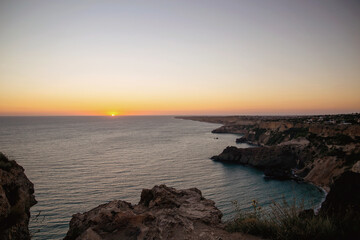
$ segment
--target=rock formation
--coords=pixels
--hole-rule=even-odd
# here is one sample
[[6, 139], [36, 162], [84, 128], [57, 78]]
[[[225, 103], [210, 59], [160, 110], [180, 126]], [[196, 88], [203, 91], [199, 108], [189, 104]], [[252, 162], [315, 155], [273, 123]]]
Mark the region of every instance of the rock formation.
[[243, 149], [234, 147], [227, 147], [220, 155], [214, 156], [211, 158], [215, 161], [249, 165], [261, 169], [263, 169], [266, 176], [273, 177], [280, 179], [287, 179], [294, 178], [291, 172], [291, 169], [296, 167], [298, 163], [299, 156], [296, 154], [296, 150], [294, 146], [286, 145], [284, 146], [261, 147], [251, 148], [247, 148]]
[[340, 219], [344, 219], [348, 218], [353, 220], [357, 219], [360, 227], [360, 173], [359, 173], [349, 171], [344, 173], [334, 181], [330, 191], [327, 195], [325, 201], [323, 202], [319, 213], [332, 217], [336, 217]]
[[0, 239], [4, 240], [11, 239], [30, 239], [30, 236], [28, 226], [30, 215], [30, 207], [37, 203], [34, 196], [34, 187], [33, 185], [26, 176], [23, 168], [14, 161], [10, 161], [7, 157], [0, 152]]
[[236, 139], [236, 143], [248, 143], [248, 142], [247, 138], [243, 137], [238, 138]]
[[[238, 163], [251, 165], [260, 168], [264, 170], [265, 175], [281, 179], [294, 178], [310, 182], [328, 191], [330, 190], [330, 186], [334, 181], [338, 177], [343, 173], [349, 171], [360, 172], [360, 113], [354, 114], [325, 115], [311, 116], [219, 116], [213, 117], [209, 116], [181, 117], [179, 118], [207, 122], [223, 124], [224, 125], [212, 131], [214, 133], [224, 133], [243, 134], [243, 137], [236, 139], [237, 143], [248, 143], [254, 145], [259, 146], [259, 150], [236, 150], [236, 148], [229, 148], [219, 155], [212, 158], [218, 161]], [[279, 151], [283, 150], [288, 151], [288, 147], [282, 146], [291, 146], [297, 165], [292, 169], [287, 166], [289, 157], [285, 153], [279, 155]], [[278, 163], [285, 163], [285, 166], [278, 165]], [[259, 159], [259, 156], [264, 158], [264, 160]], [[269, 163], [274, 159], [274, 164]], [[275, 168], [271, 165], [277, 165]]]
[[343, 235], [342, 239], [360, 239], [360, 173], [348, 171], [349, 172], [344, 172], [341, 176], [336, 179], [331, 187], [331, 189], [321, 207], [319, 212], [319, 216], [324, 216], [331, 219], [342, 230]]
[[[164, 185], [156, 186], [151, 189], [144, 189], [141, 194], [141, 199], [138, 205], [132, 205], [126, 201], [116, 200], [99, 206], [89, 211], [82, 214], [75, 214], [71, 220], [69, 230], [64, 240], [101, 239], [208, 239], [244, 239], [244, 236], [238, 233], [235, 234], [226, 232], [223, 228], [221, 221], [222, 214], [220, 210], [215, 207], [215, 203], [202, 197], [201, 191], [195, 188], [184, 190], [177, 190]], [[254, 237], [246, 236], [246, 239], [254, 239]]]

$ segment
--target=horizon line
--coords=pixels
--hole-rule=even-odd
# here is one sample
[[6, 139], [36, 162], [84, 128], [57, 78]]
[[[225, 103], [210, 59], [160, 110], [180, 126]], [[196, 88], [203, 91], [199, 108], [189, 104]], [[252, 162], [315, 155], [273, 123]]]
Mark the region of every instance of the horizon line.
[[228, 116], [226, 117], [237, 116], [279, 116], [277, 117], [286, 116], [316, 116], [337, 115], [345, 115], [360, 114], [360, 112], [345, 112], [343, 113], [322, 113], [316, 114], [300, 113], [278, 114], [224, 114], [138, 114], [140, 115], [134, 114], [121, 114], [113, 116], [107, 114], [99, 115], [44, 115], [0, 115], [0, 117], [108, 117], [112, 118], [121, 117], [134, 117], [139, 116], [137, 117], [156, 116], [171, 116], [176, 117], [207, 116], [215, 116], [223, 117]]

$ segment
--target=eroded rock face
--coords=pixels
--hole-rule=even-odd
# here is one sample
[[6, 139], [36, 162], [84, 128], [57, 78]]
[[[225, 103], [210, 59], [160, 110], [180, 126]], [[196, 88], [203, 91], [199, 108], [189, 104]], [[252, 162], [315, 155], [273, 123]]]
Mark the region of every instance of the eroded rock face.
[[220, 210], [215, 207], [215, 203], [202, 197], [201, 191], [195, 188], [183, 190], [177, 190], [164, 185], [156, 186], [151, 189], [144, 189], [141, 194], [141, 199], [138, 205], [132, 205], [126, 201], [117, 200], [99, 206], [89, 211], [82, 214], [79, 213], [74, 215], [70, 223], [70, 228], [64, 240], [101, 239], [220, 239], [242, 239], [237, 235], [231, 234], [222, 229], [221, 220], [222, 214]]
[[313, 163], [308, 167], [312, 167], [311, 168], [308, 173], [304, 179], [317, 185], [317, 186], [321, 186], [323, 188], [328, 192], [330, 190], [330, 186], [333, 180], [333, 178], [335, 178], [339, 176], [346, 170], [343, 166], [342, 168], [343, 163], [340, 161], [335, 158], [337, 157], [331, 156], [315, 159]]
[[28, 226], [30, 215], [30, 207], [37, 203], [34, 196], [34, 187], [33, 185], [26, 176], [23, 168], [14, 161], [9, 161], [7, 157], [0, 152], [0, 239], [30, 239], [30, 236]]
[[299, 161], [299, 157], [296, 150], [297, 146], [283, 145], [285, 146], [261, 147], [249, 148], [245, 148], [227, 147], [220, 155], [214, 156], [211, 159], [215, 161], [225, 162], [250, 165], [264, 170], [265, 174], [269, 176], [281, 179], [288, 179], [293, 177], [291, 173], [291, 169], [297, 166]]

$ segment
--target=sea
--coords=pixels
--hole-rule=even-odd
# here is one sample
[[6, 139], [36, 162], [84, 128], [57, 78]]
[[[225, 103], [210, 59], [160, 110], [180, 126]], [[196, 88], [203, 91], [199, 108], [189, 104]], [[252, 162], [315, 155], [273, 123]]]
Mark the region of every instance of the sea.
[[187, 120], [177, 119], [173, 116], [121, 116], [111, 117], [103, 116], [89, 117], [77, 116], [75, 117], [0, 117], [0, 151], [24, 167], [26, 175], [34, 184], [37, 204], [31, 208], [30, 230], [34, 239], [61, 239], [65, 237], [72, 215], [86, 211], [115, 199], [124, 200], [135, 204], [139, 202], [142, 189], [162, 184], [180, 189], [196, 187], [201, 190], [204, 197], [213, 200], [224, 215], [223, 220], [229, 220], [236, 214], [234, 201], [238, 202], [237, 207], [245, 211], [251, 209], [252, 200], [257, 200], [260, 206], [268, 208], [272, 201], [282, 202], [282, 200], [303, 202], [309, 207], [317, 207], [324, 198], [324, 193], [316, 187], [310, 184], [276, 180], [265, 178], [263, 172], [248, 166], [221, 163], [210, 160], [212, 156], [221, 153], [226, 146], [234, 146], [242, 148], [252, 147], [246, 144], [236, 144], [235, 140], [241, 135], [229, 134], [214, 134], [210, 132], [221, 125]]

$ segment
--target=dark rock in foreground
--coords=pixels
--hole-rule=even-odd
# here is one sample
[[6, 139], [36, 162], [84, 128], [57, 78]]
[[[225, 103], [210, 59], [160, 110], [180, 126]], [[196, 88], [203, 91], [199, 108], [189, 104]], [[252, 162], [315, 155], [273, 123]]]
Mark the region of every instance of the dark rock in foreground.
[[[156, 186], [151, 189], [144, 189], [141, 194], [141, 199], [138, 205], [132, 205], [126, 201], [117, 200], [99, 206], [89, 211], [82, 214], [75, 214], [71, 220], [69, 230], [64, 240], [78, 239], [76, 240], [89, 239], [205, 239], [244, 239], [244, 236], [240, 234], [229, 233], [224, 230], [221, 223], [222, 212], [215, 207], [215, 203], [202, 197], [201, 191], [195, 188], [183, 190], [177, 190], [164, 185]], [[246, 239], [253, 239], [255, 238], [247, 236]]]
[[9, 161], [7, 157], [0, 152], [0, 239], [4, 240], [11, 239], [30, 239], [30, 235], [28, 227], [30, 215], [30, 207], [37, 203], [34, 196], [34, 187], [24, 173], [24, 169], [14, 161]]
[[282, 146], [262, 147], [249, 148], [245, 148], [227, 147], [220, 155], [214, 156], [211, 159], [215, 161], [226, 162], [230, 163], [251, 165], [252, 166], [264, 170], [265, 175], [269, 177], [273, 177], [279, 179], [293, 179], [294, 177], [292, 174], [291, 169], [296, 167], [298, 163], [299, 156], [298, 156], [296, 147], [291, 145], [286, 145]]
[[335, 180], [324, 202], [323, 202], [319, 212], [319, 216], [326, 217], [324, 218], [329, 219], [338, 227], [341, 237], [333, 237], [336, 239], [360, 239], [360, 173], [359, 173], [349, 171], [344, 173], [339, 177]]
[[341, 219], [351, 219], [351, 221], [358, 221], [360, 226], [360, 173], [359, 173], [349, 171], [344, 173], [337, 179], [335, 181], [331, 188], [331, 189], [322, 205], [319, 213], [331, 217], [335, 217]]

